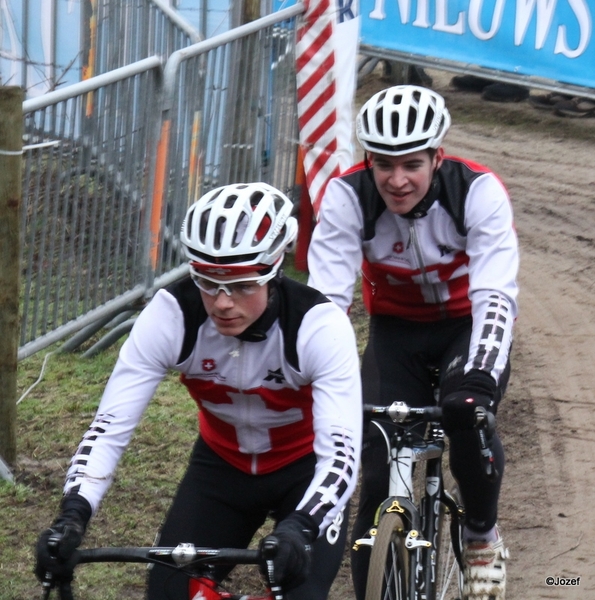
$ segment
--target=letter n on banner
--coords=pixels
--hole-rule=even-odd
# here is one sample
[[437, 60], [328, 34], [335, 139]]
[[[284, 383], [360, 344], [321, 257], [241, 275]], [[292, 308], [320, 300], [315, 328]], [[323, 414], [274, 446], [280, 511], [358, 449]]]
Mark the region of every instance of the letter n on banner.
[[[356, 61], [359, 33], [359, 21], [354, 0], [305, 0], [306, 9], [300, 20], [297, 33], [296, 66], [300, 150], [297, 180], [303, 180], [300, 201], [300, 231], [296, 251], [296, 267], [306, 271], [306, 255], [311, 233], [313, 218], [317, 215], [327, 183], [332, 178], [351, 166], [353, 161], [351, 140], [353, 99], [356, 87]], [[306, 201], [308, 195], [311, 202]]]

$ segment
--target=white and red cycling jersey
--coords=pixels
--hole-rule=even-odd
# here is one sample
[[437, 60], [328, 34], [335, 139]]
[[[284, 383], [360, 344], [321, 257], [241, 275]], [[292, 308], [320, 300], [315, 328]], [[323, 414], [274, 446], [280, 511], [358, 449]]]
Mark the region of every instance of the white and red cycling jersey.
[[517, 308], [518, 245], [509, 196], [502, 182], [484, 166], [447, 155], [435, 176], [429, 194], [418, 210], [404, 216], [389, 212], [374, 183], [371, 171], [363, 162], [328, 183], [308, 253], [309, 284], [321, 291], [347, 312], [351, 304], [355, 285], [361, 270], [363, 298], [368, 312], [373, 315], [390, 315], [409, 320], [427, 322], [472, 315], [473, 327], [469, 358], [465, 371], [475, 368], [487, 371], [497, 381], [507, 362]]
[[317, 291], [283, 277], [269, 283], [272, 289], [268, 308], [258, 321], [238, 337], [221, 335], [205, 311], [199, 291], [189, 278], [158, 292], [139, 316], [121, 352], [105, 390], [94, 421], [81, 442], [67, 474], [65, 493], [76, 492], [86, 498], [95, 512], [111, 482], [118, 462], [158, 385], [169, 370], [179, 371], [183, 382], [199, 407], [199, 426], [201, 438], [223, 459], [244, 472], [257, 475], [275, 471], [314, 451], [317, 461], [313, 479], [297, 510], [307, 510], [317, 522], [322, 532], [343, 508], [355, 487], [361, 441], [361, 392], [358, 357], [353, 329], [346, 315]]

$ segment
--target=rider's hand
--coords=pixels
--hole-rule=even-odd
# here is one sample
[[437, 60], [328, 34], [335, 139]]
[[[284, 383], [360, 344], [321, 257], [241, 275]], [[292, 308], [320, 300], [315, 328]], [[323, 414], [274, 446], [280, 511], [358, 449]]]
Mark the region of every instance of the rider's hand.
[[470, 430], [474, 428], [476, 423], [476, 417], [475, 408], [482, 407], [488, 410], [492, 404], [491, 397], [473, 392], [462, 390], [450, 394], [443, 399], [442, 406], [442, 425], [446, 433], [450, 435], [453, 431], [462, 430]]
[[496, 382], [490, 375], [475, 368], [466, 374], [459, 388], [456, 392], [447, 395], [442, 402], [442, 424], [447, 435], [457, 430], [465, 430], [474, 429], [476, 422], [475, 408], [481, 407], [493, 412], [494, 404], [493, 398], [496, 391]]
[[49, 575], [54, 582], [67, 582], [72, 580], [74, 568], [76, 564], [75, 551], [81, 543], [92, 511], [88, 501], [81, 496], [75, 495], [64, 497], [60, 514], [51, 527], [42, 532], [37, 543], [35, 573], [42, 583]]
[[318, 527], [310, 516], [303, 512], [297, 511], [292, 513], [278, 524], [272, 533], [261, 541], [260, 547], [262, 548], [269, 538], [276, 539], [278, 548], [273, 560], [275, 583], [279, 585], [285, 590], [289, 590], [302, 584], [308, 577], [311, 565], [311, 546], [318, 535]]

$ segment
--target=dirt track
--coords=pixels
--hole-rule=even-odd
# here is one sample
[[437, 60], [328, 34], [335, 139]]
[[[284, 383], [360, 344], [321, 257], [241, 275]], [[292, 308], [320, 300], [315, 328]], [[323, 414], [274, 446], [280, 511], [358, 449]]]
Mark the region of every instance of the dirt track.
[[[595, 172], [593, 154], [595, 146], [595, 119], [566, 119], [534, 108], [527, 102], [504, 104], [484, 101], [476, 94], [459, 92], [448, 85], [452, 74], [433, 71], [434, 88], [445, 96], [455, 122], [445, 141], [446, 152], [487, 164], [499, 174], [511, 193], [521, 248], [520, 315], [516, 326], [511, 384], [499, 412], [499, 429], [505, 445], [507, 464], [500, 505], [500, 525], [511, 553], [508, 569], [508, 600], [595, 598], [595, 470], [592, 463], [595, 452], [595, 417], [592, 400], [595, 388]], [[332, 600], [353, 598], [346, 568], [335, 584]], [[580, 586], [547, 586], [546, 577], [580, 578]], [[388, 84], [375, 80], [366, 81], [358, 96], [365, 98]]]

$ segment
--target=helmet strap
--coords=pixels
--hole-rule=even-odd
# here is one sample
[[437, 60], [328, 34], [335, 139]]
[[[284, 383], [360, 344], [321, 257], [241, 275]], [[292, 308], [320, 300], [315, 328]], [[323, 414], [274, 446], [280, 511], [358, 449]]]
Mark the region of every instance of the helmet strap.
[[438, 199], [440, 191], [440, 184], [438, 176], [437, 169], [435, 169], [429, 188], [426, 194], [412, 210], [402, 216], [409, 219], [416, 219], [425, 217], [432, 204]]
[[373, 183], [375, 182], [374, 177], [372, 165], [369, 159], [369, 155], [368, 151], [364, 151], [364, 166], [367, 174], [370, 179]]
[[269, 296], [267, 306], [259, 318], [242, 332], [235, 337], [241, 341], [254, 342], [259, 342], [267, 339], [267, 333], [279, 314], [279, 294], [277, 288], [276, 277], [267, 283], [269, 287]]

